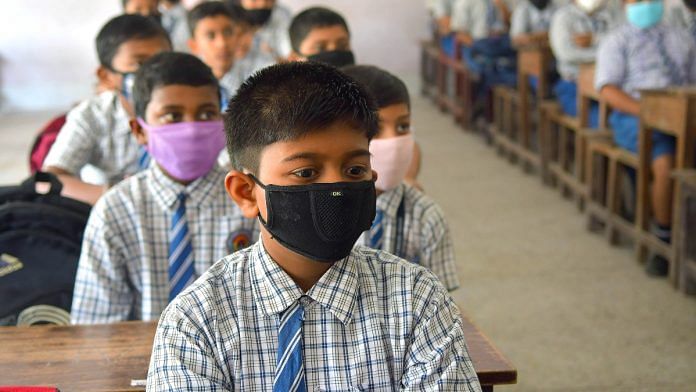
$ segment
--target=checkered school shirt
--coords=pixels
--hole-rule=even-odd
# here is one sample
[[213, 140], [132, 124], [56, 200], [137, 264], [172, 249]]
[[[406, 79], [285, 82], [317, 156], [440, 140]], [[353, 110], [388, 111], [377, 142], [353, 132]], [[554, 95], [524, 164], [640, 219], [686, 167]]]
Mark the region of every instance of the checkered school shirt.
[[176, 183], [164, 175], [156, 164], [150, 168], [120, 183], [103, 196], [93, 209], [85, 232], [74, 291], [71, 315], [73, 324], [99, 324], [133, 319], [142, 320], [156, 320], [168, 303], [169, 289], [168, 265], [169, 247], [169, 233], [172, 217], [177, 206], [177, 196], [182, 192], [186, 192], [186, 215], [192, 242], [196, 275], [200, 277], [217, 260], [230, 253], [235, 244], [247, 237], [247, 243], [253, 243], [258, 236], [256, 220], [247, 220], [226, 193], [223, 183], [226, 172], [217, 166], [210, 173], [186, 186]]
[[245, 57], [235, 62], [232, 68], [219, 80], [220, 86], [225, 89], [229, 98], [234, 96], [239, 88], [245, 80], [256, 72], [275, 63], [274, 59], [270, 54], [261, 52], [260, 49], [254, 48], [253, 47]]
[[480, 391], [480, 386], [466, 347], [460, 314], [451, 297], [433, 275], [425, 269], [383, 252], [361, 247], [355, 248], [348, 257], [334, 264], [307, 294], [269, 257], [260, 240], [255, 246], [222, 259], [172, 302], [163, 313], [156, 333], [148, 379], [148, 391], [271, 391], [275, 374], [279, 316], [299, 299], [305, 310], [303, 355], [308, 391], [392, 391], [397, 389], [411, 391]]
[[692, 11], [681, 1], [671, 7], [667, 13], [667, 24], [670, 26], [685, 29], [696, 43], [696, 12]]
[[[383, 211], [383, 250], [425, 267], [435, 274], [449, 291], [457, 289], [460, 285], [455, 264], [454, 249], [449, 228], [442, 210], [432, 199], [412, 186], [403, 183], [396, 188], [378, 195], [376, 206], [378, 210]], [[396, 250], [397, 234], [398, 209], [403, 200], [404, 205], [403, 238], [404, 245], [402, 250]], [[366, 231], [357, 242], [370, 247], [370, 232]]]
[[[662, 88], [670, 86], [696, 84], [696, 41], [691, 40], [687, 32], [680, 29], [663, 25], [659, 25], [648, 29], [640, 29], [627, 23], [609, 34], [599, 47], [595, 73], [595, 87], [598, 91], [607, 84], [615, 85], [636, 99], [640, 98], [639, 89]], [[670, 58], [672, 63], [676, 69], [672, 70], [667, 62], [663, 60], [663, 50]], [[672, 71], [678, 71], [678, 76]]]
[[[549, 34], [550, 44], [557, 62], [557, 69], [563, 79], [573, 81], [577, 78], [580, 63], [594, 62], [597, 50], [597, 46], [605, 34], [621, 22], [622, 18], [611, 8], [605, 8], [596, 12], [590, 16], [580, 9], [574, 2], [559, 8], [552, 18]], [[593, 33], [593, 42], [589, 47], [585, 48], [576, 45], [574, 39], [576, 34]]]
[[106, 91], [83, 102], [68, 113], [67, 120], [45, 160], [44, 166], [56, 166], [78, 176], [82, 168], [89, 164], [103, 171], [109, 185], [116, 184], [126, 176], [137, 172], [140, 147], [131, 132], [128, 115], [120, 102], [118, 94], [112, 91]]

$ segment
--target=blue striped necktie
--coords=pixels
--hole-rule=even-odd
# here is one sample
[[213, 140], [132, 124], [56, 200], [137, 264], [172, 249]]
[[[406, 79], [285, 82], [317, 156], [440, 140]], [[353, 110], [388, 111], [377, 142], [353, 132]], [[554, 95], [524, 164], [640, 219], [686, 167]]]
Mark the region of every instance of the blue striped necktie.
[[372, 226], [370, 230], [370, 248], [375, 249], [381, 250], [383, 245], [383, 237], [384, 232], [383, 221], [384, 214], [382, 210], [377, 210]]
[[169, 300], [172, 300], [195, 279], [195, 274], [192, 245], [186, 217], [186, 207], [185, 203], [186, 195], [182, 192], [178, 197], [178, 205], [171, 222], [169, 254], [169, 288], [170, 286]]
[[274, 381], [273, 392], [293, 392], [298, 391], [303, 392], [307, 391], [302, 351], [303, 349], [303, 337], [302, 328], [304, 316], [304, 309], [298, 301], [285, 311], [279, 321], [278, 340], [277, 363]]

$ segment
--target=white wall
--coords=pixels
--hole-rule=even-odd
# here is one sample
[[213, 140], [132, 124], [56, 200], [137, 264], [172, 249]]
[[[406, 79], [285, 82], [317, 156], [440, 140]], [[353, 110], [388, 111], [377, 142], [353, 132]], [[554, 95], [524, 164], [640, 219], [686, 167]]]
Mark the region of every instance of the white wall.
[[[98, 63], [94, 47], [94, 39], [98, 31], [107, 20], [120, 12], [120, 0], [22, 0], [18, 1], [3, 1], [0, 17], [0, 111], [28, 111], [52, 109], [64, 110], [91, 93], [95, 79], [94, 72]], [[296, 11], [312, 5], [322, 4], [335, 9], [346, 17], [353, 33], [353, 45], [359, 62], [379, 65], [399, 73], [409, 75], [417, 73], [418, 59], [417, 44], [420, 37], [425, 36], [426, 16], [423, 0], [330, 0], [326, 1], [280, 0]]]

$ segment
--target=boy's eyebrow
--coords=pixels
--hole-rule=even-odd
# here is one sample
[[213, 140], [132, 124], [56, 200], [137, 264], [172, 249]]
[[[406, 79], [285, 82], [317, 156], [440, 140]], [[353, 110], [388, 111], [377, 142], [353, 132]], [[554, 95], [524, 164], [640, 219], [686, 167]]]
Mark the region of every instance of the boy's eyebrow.
[[[317, 159], [321, 154], [309, 152], [301, 152], [289, 156], [283, 159], [282, 162], [288, 162], [305, 159], [308, 160]], [[348, 152], [343, 156], [346, 158], [353, 158], [363, 156], [370, 156], [369, 150], [365, 149], [359, 149]]]

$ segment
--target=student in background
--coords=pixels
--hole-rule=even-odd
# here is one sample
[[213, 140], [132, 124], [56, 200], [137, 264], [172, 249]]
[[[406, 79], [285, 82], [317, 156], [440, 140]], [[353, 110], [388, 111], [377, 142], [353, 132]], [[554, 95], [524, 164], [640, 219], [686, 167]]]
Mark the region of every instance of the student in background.
[[[571, 116], [577, 116], [577, 86], [576, 81], [581, 63], [595, 62], [598, 42], [621, 20], [617, 16], [605, 7], [605, 0], [576, 0], [560, 8], [553, 17], [549, 34], [550, 43], [557, 63], [557, 69], [561, 78], [554, 87], [554, 92], [564, 113]], [[599, 120], [599, 110], [597, 105], [593, 105], [590, 110], [589, 121], [590, 127], [597, 128]]]
[[254, 50], [259, 50], [264, 53], [270, 55], [277, 61], [285, 60], [290, 55], [291, 49], [288, 34], [288, 28], [293, 15], [290, 10], [275, 0], [227, 0], [227, 4], [240, 6], [246, 11], [254, 33]]
[[289, 61], [320, 61], [338, 67], [355, 64], [355, 58], [351, 46], [351, 37], [349, 28], [344, 18], [338, 13], [330, 9], [322, 7], [311, 7], [300, 12], [293, 19], [289, 27], [289, 33], [292, 51], [289, 57]]
[[557, 8], [556, 3], [551, 0], [521, 0], [513, 11], [511, 19], [510, 34], [513, 44], [517, 46], [548, 42], [548, 32], [551, 22], [551, 18]]
[[668, 24], [671, 26], [686, 29], [694, 41], [696, 43], [696, 0], [681, 0], [678, 4], [674, 5], [669, 11], [667, 18]]
[[375, 175], [370, 166], [369, 140], [378, 132], [377, 107], [358, 84], [333, 67], [311, 62], [297, 62], [268, 67], [251, 77], [232, 100], [225, 119], [228, 147], [235, 169], [226, 176], [225, 187], [247, 217], [261, 221], [261, 239], [252, 247], [221, 260], [167, 307], [158, 324], [147, 387], [153, 391], [196, 390], [351, 390], [440, 390], [481, 391], [466, 347], [460, 313], [447, 291], [430, 271], [384, 252], [354, 245], [361, 233], [369, 228], [375, 213]]
[[168, 32], [172, 42], [173, 50], [181, 52], [189, 52], [188, 41], [190, 37], [187, 18], [187, 11], [182, 4], [180, 0], [161, 0], [159, 4], [159, 11], [161, 15], [162, 27]]
[[213, 73], [218, 79], [223, 90], [222, 98], [223, 104], [223, 109], [229, 99], [236, 91], [246, 78], [258, 70], [274, 63], [274, 59], [270, 55], [244, 48], [244, 42], [247, 35], [251, 34], [250, 26], [244, 11], [238, 6], [228, 6], [221, 2], [203, 2], [189, 12], [188, 19], [191, 35], [189, 46], [192, 53], [198, 56], [212, 69]]
[[212, 262], [249, 244], [257, 237], [254, 220], [244, 218], [239, 209], [227, 196], [222, 184], [227, 171], [216, 165], [216, 158], [225, 145], [219, 102], [218, 82], [208, 67], [195, 57], [187, 54], [170, 52], [157, 55], [145, 63], [137, 73], [134, 91], [135, 116], [130, 121], [133, 133], [140, 144], [147, 146], [154, 162], [148, 169], [128, 178], [114, 187], [101, 198], [92, 211], [85, 233], [75, 286], [71, 315], [74, 324], [93, 324], [132, 320], [156, 320], [169, 301], [211, 266]]
[[148, 17], [152, 17], [159, 22], [161, 15], [159, 11], [159, 0], [122, 0], [122, 4], [123, 8], [125, 14], [136, 14]]
[[[696, 84], [696, 44], [685, 30], [660, 23], [663, 16], [664, 8], [662, 0], [641, 1], [625, 0], [627, 22], [609, 34], [601, 43], [598, 51], [595, 79], [596, 88], [613, 109], [608, 121], [618, 145], [634, 153], [638, 153], [638, 135], [640, 103], [640, 90]], [[653, 180], [651, 194], [652, 210], [655, 221], [653, 230], [664, 242], [670, 242], [671, 232], [672, 181], [670, 177], [674, 164], [674, 138], [659, 132], [654, 132], [652, 142], [652, 172]], [[665, 276], [668, 272], [668, 261], [656, 255], [651, 257], [646, 265], [646, 273], [657, 276]]]
[[[134, 73], [143, 62], [157, 53], [170, 50], [170, 43], [166, 33], [154, 20], [138, 15], [123, 15], [111, 19], [100, 31], [95, 42], [100, 65], [97, 71], [98, 82], [105, 91], [81, 103], [68, 114], [67, 120], [44, 162], [44, 170], [57, 174], [63, 183], [63, 194], [93, 204], [108, 187], [147, 166], [147, 153], [138, 145], [127, 124], [133, 110], [130, 101]], [[104, 173], [105, 183], [96, 185], [83, 182], [80, 177], [80, 171], [88, 165], [92, 165]]]
[[377, 195], [376, 218], [371, 229], [363, 234], [362, 238], [357, 242], [366, 246], [383, 250], [425, 267], [434, 273], [450, 292], [460, 286], [456, 270], [453, 246], [449, 228], [442, 210], [434, 201], [417, 189], [405, 182], [408, 168], [411, 164], [415, 143], [411, 127], [411, 115], [410, 98], [405, 84], [397, 77], [374, 66], [357, 65], [343, 68], [342, 71], [360, 83], [375, 99], [379, 112], [379, 130], [370, 143], [371, 165], [378, 175], [376, 183]]

